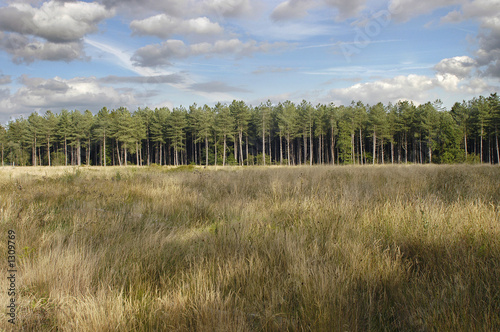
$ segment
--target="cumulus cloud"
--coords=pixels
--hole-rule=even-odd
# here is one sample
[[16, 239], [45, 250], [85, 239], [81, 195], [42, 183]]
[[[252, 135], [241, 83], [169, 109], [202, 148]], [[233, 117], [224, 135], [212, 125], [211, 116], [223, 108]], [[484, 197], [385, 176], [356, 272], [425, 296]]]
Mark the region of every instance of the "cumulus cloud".
[[233, 17], [250, 16], [254, 14], [258, 9], [261, 6], [260, 1], [252, 0], [203, 0], [202, 2], [204, 7], [208, 10], [224, 17]]
[[361, 83], [345, 88], [331, 90], [331, 94], [334, 99], [340, 98], [343, 103], [349, 103], [352, 99], [361, 100], [368, 103], [376, 103], [381, 101], [381, 97], [385, 99], [384, 102], [403, 100], [424, 100], [425, 92], [436, 87], [435, 80], [426, 76], [418, 75], [410, 75], [406, 76], [397, 76], [393, 78], [385, 79], [373, 82]]
[[283, 49], [289, 46], [287, 43], [278, 42], [274, 43], [263, 42], [259, 43], [253, 40], [243, 42], [238, 39], [232, 39], [228, 40], [220, 40], [214, 43], [209, 43], [205, 42], [190, 45], [186, 45], [182, 40], [168, 40], [158, 44], [148, 45], [137, 50], [131, 58], [135, 65], [149, 67], [167, 65], [171, 65], [171, 59], [186, 58], [190, 56], [203, 55], [207, 56], [222, 55], [233, 55], [238, 57], [251, 56], [255, 53], [260, 52], [269, 52], [278, 49]]
[[179, 17], [194, 16], [207, 13], [221, 17], [250, 17], [255, 15], [263, 6], [261, 0], [185, 0], [181, 1], [177, 0], [102, 0], [101, 2], [108, 8], [116, 8], [123, 12], [134, 15], [138, 13], [143, 14], [148, 14], [160, 12], [167, 13], [172, 16]]
[[366, 0], [353, 0], [349, 1], [339, 0], [287, 0], [281, 3], [272, 11], [271, 18], [276, 21], [288, 20], [300, 18], [306, 15], [308, 10], [324, 6], [335, 8], [338, 12], [336, 19], [341, 21], [356, 15], [365, 7]]
[[87, 34], [97, 31], [97, 26], [101, 21], [114, 15], [112, 10], [107, 10], [103, 5], [96, 3], [89, 3], [80, 1], [76, 2], [61, 2], [52, 0], [42, 4], [40, 8], [35, 8], [30, 5], [21, 3], [14, 3], [6, 7], [0, 8], [0, 30], [36, 36], [43, 38], [50, 42], [59, 43], [76, 41], [82, 38]]
[[443, 75], [446, 74], [451, 74], [459, 78], [470, 77], [472, 70], [476, 67], [477, 63], [475, 60], [467, 56], [456, 56], [458, 57], [449, 58], [441, 60], [438, 64], [433, 67], [439, 73]]
[[482, 67], [482, 71], [484, 76], [500, 77], [500, 3], [496, 0], [476, 0], [465, 3], [459, 10], [452, 11], [442, 19], [442, 22], [449, 23], [460, 22], [464, 20], [473, 19], [478, 20], [482, 29], [476, 38], [478, 49], [475, 53], [475, 58], [478, 67]]
[[0, 49], [10, 54], [15, 63], [25, 62], [29, 63], [36, 60], [59, 61], [71, 61], [79, 59], [86, 59], [82, 40], [84, 36], [98, 30], [98, 24], [105, 19], [114, 15], [113, 10], [108, 10], [102, 5], [97, 3], [56, 1], [52, 0], [44, 3], [39, 7], [34, 7], [27, 3], [16, 2], [0, 9]]
[[366, 0], [353, 0], [349, 1], [339, 0], [324, 0], [326, 4], [337, 9], [339, 12], [337, 19], [342, 20], [352, 17], [356, 16], [365, 6]]
[[35, 38], [31, 38], [17, 33], [4, 33], [0, 31], [0, 49], [8, 53], [12, 56], [12, 60], [16, 63], [30, 63], [36, 60], [59, 61], [67, 61], [67, 62], [78, 59], [86, 59], [83, 48], [83, 42], [79, 41], [64, 43], [43, 42]]
[[206, 17], [202, 17], [185, 20], [164, 14], [160, 14], [141, 20], [135, 20], [131, 22], [130, 27], [136, 34], [151, 35], [157, 36], [161, 38], [166, 38], [172, 35], [196, 34], [201, 35], [215, 35], [223, 32], [223, 28], [217, 23], [212, 22]]
[[312, 8], [316, 5], [314, 1], [300, 0], [288, 0], [279, 4], [273, 11], [271, 15], [271, 18], [276, 21], [285, 20], [289, 20], [293, 19], [300, 18], [306, 15], [308, 10]]
[[8, 84], [12, 82], [11, 77], [10, 75], [0, 75], [0, 85]]
[[19, 79], [23, 86], [16, 91], [10, 98], [11, 102], [19, 107], [32, 108], [55, 108], [59, 107], [70, 108], [81, 108], [102, 107], [102, 105], [117, 106], [133, 104], [135, 100], [132, 93], [124, 93], [111, 87], [100, 85], [95, 78], [75, 78], [67, 80], [57, 77], [52, 79], [32, 78], [24, 75]]
[[346, 88], [334, 89], [330, 91], [330, 95], [331, 99], [344, 103], [348, 103], [352, 100], [361, 100], [371, 104], [381, 102], [396, 102], [400, 100], [410, 100], [418, 103], [428, 101], [431, 97], [432, 91], [444, 90], [450, 93], [455, 93], [462, 98], [465, 94], [474, 95], [494, 91], [499, 88], [489, 84], [488, 81], [482, 78], [472, 78], [464, 76], [458, 76], [452, 73], [454, 70], [457, 75], [466, 73], [460, 69], [460, 65], [456, 65], [455, 60], [459, 63], [469, 63], [469, 59], [464, 59], [467, 57], [458, 57], [462, 62], [454, 58], [450, 59], [445, 59], [435, 66], [447, 70], [437, 71], [435, 76], [416, 75], [398, 76], [365, 83], [359, 83]]

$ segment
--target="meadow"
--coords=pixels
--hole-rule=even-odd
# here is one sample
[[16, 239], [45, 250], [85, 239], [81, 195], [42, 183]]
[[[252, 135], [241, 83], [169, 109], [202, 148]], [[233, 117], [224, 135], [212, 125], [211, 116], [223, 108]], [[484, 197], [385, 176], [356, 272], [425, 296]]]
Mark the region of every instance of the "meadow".
[[[9, 229], [16, 233], [16, 261], [18, 265], [16, 325], [12, 325], [5, 314], [0, 314], [0, 329], [18, 331], [416, 331], [500, 331], [500, 167], [487, 165], [390, 165], [382, 166], [242, 167], [213, 168], [181, 167], [6, 167], [0, 169], [0, 235], [6, 244]], [[3, 309], [9, 302], [7, 272], [7, 246], [1, 247], [0, 303]]]

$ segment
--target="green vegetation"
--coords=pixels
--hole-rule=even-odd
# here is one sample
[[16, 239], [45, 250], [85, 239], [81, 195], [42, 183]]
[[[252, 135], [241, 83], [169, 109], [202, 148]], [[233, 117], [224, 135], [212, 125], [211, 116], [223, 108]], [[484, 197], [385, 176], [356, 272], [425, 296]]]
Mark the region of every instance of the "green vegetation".
[[[18, 330], [35, 331], [295, 331], [494, 331], [500, 328], [500, 168], [489, 165], [388, 165], [384, 166], [248, 167], [203, 168], [194, 166], [173, 167], [31, 167], [3, 168], [0, 173], [0, 233], [5, 235], [10, 228], [16, 230], [19, 268]], [[0, 322], [0, 329], [11, 329], [5, 316]], [[7, 278], [0, 278], [0, 289], [7, 289]], [[7, 293], [1, 291], [0, 303], [8, 303]], [[3, 262], [7, 261], [7, 252], [2, 250]]]
[[500, 97], [495, 93], [486, 98], [481, 97], [455, 104], [448, 112], [439, 100], [419, 105], [406, 101], [385, 105], [380, 103], [371, 106], [358, 102], [348, 106], [322, 105], [314, 106], [305, 100], [296, 105], [288, 100], [275, 106], [269, 101], [256, 107], [234, 100], [230, 105], [218, 103], [212, 108], [206, 105], [174, 108], [139, 109], [132, 113], [125, 106], [109, 111], [105, 106], [94, 115], [88, 110], [84, 112], [63, 110], [57, 116], [49, 110], [42, 116], [37, 113], [31, 114], [28, 119], [20, 118], [10, 121], [5, 128], [0, 126], [1, 165], [100, 165], [188, 165], [283, 165], [409, 163], [422, 164], [483, 163], [498, 164], [500, 159], [499, 137], [500, 125]]

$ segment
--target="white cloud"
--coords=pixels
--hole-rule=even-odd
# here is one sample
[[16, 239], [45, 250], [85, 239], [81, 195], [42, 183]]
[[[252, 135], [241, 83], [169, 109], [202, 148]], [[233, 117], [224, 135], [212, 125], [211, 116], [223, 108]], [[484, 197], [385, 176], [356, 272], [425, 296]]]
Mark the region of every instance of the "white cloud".
[[336, 20], [342, 21], [355, 16], [365, 7], [366, 0], [353, 0], [349, 1], [341, 0], [287, 0], [280, 3], [273, 11], [271, 15], [271, 18], [276, 21], [290, 20], [300, 18], [306, 16], [308, 10], [324, 7], [331, 7], [337, 9], [338, 13]]
[[83, 48], [83, 43], [78, 41], [63, 43], [43, 42], [36, 38], [32, 38], [16, 33], [5, 33], [0, 31], [0, 48], [11, 55], [14, 63], [30, 63], [36, 60], [57, 61], [70, 61], [79, 59], [81, 60], [86, 59]]
[[459, 10], [452, 11], [440, 20], [445, 23], [450, 22], [455, 23], [470, 19], [474, 19], [480, 22], [482, 31], [477, 35], [476, 40], [479, 48], [475, 53], [475, 58], [478, 67], [482, 67], [483, 74], [487, 76], [500, 77], [500, 2], [497, 0], [476, 0], [465, 3]]
[[89, 3], [80, 1], [76, 2], [64, 2], [51, 0], [42, 4], [40, 8], [35, 8], [30, 5], [21, 3], [14, 3], [6, 7], [0, 8], [0, 30], [14, 32], [36, 36], [46, 39], [47, 41], [60, 43], [76, 41], [82, 38], [87, 34], [97, 31], [97, 26], [99, 22], [114, 15], [113, 10], [108, 10], [102, 5], [95, 2]]
[[288, 20], [295, 19], [303, 17], [307, 15], [307, 11], [317, 5], [316, 4], [315, 1], [301, 0], [286, 0], [278, 5], [273, 11], [271, 15], [271, 18], [276, 21], [284, 20]]
[[252, 16], [260, 9], [261, 5], [261, 1], [253, 0], [202, 0], [203, 7], [209, 11], [221, 16], [226, 17], [233, 17]]
[[186, 45], [182, 40], [168, 40], [158, 44], [148, 45], [137, 50], [131, 58], [135, 65], [149, 67], [171, 65], [170, 60], [173, 59], [186, 58], [190, 56], [205, 55], [205, 56], [224, 55], [234, 56], [238, 57], [251, 56], [255, 53], [260, 52], [269, 52], [273, 50], [287, 48], [290, 44], [281, 42], [273, 43], [263, 42], [259, 43], [254, 40], [244, 42], [235, 38], [228, 40], [220, 40], [213, 43], [204, 42], [190, 45]]
[[476, 67], [477, 63], [475, 60], [467, 56], [456, 56], [458, 57], [449, 58], [441, 60], [438, 64], [433, 67], [438, 73], [443, 74], [451, 74], [457, 77], [462, 78], [470, 76], [473, 69]]
[[141, 20], [135, 20], [131, 22], [130, 27], [135, 33], [149, 35], [154, 35], [162, 38], [166, 38], [172, 35], [198, 34], [199, 35], [214, 35], [223, 33], [223, 28], [217, 23], [212, 22], [206, 17], [202, 17], [185, 20], [164, 14], [160, 14]]
[[331, 95], [333, 99], [340, 99], [342, 103], [347, 104], [352, 100], [361, 100], [366, 103], [374, 104], [381, 101], [385, 103], [390, 102], [395, 102], [399, 100], [425, 100], [425, 92], [436, 87], [435, 80], [426, 76], [416, 75], [409, 75], [407, 76], [397, 76], [393, 78], [381, 80], [373, 82], [363, 83], [359, 83], [349, 87], [331, 90]]
[[25, 76], [21, 76], [21, 82], [24, 86], [20, 88], [10, 97], [10, 101], [14, 104], [24, 108], [55, 108], [59, 107], [70, 108], [83, 108], [102, 107], [102, 105], [117, 106], [134, 104], [136, 102], [132, 93], [124, 93], [108, 86], [101, 86], [95, 78], [81, 78], [79, 77], [67, 80], [57, 77], [52, 79], [32, 78]]

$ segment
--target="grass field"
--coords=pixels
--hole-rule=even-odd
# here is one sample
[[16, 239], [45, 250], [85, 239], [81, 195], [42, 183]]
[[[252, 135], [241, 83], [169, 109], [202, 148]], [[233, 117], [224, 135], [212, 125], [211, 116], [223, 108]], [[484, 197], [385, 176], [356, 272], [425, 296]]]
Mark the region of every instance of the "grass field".
[[[193, 168], [63, 168], [0, 168], [0, 240], [7, 244], [8, 230], [15, 230], [17, 271], [16, 288], [18, 293], [16, 325], [9, 324], [6, 314], [0, 315], [0, 329], [34, 331], [424, 331], [500, 331], [500, 168], [493, 166], [430, 166], [267, 167], [211, 169]], [[7, 272], [7, 247], [1, 249], [0, 303], [4, 311], [9, 302]]]

